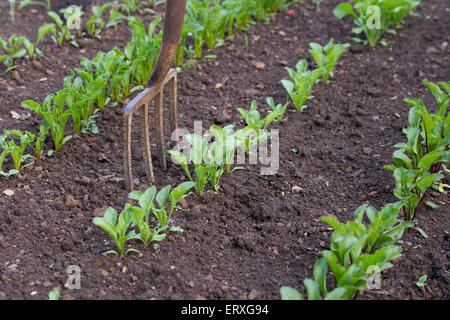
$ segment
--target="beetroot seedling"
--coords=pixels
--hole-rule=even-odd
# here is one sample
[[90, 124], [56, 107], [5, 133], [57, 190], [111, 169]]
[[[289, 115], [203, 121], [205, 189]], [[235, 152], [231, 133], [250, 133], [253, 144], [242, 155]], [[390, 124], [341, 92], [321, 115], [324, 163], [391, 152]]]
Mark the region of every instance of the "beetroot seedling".
[[[32, 145], [36, 138], [35, 135], [29, 132], [23, 133], [18, 130], [7, 130], [5, 129], [3, 134], [0, 138], [0, 147], [2, 148], [2, 152], [0, 156], [0, 170], [1, 170], [3, 162], [6, 156], [6, 155], [10, 155], [13, 161], [14, 167], [14, 171], [6, 173], [1, 171], [3, 176], [8, 176], [12, 174], [18, 173], [21, 167], [25, 167], [32, 164], [32, 162], [22, 166], [22, 163], [32, 156], [28, 154], [23, 155], [27, 147]], [[13, 139], [7, 140], [10, 136], [14, 136], [19, 138], [19, 145], [17, 145]]]
[[[365, 289], [367, 281], [371, 276], [393, 266], [390, 261], [401, 256], [402, 247], [395, 245], [401, 237], [405, 229], [412, 226], [408, 223], [400, 222], [398, 218], [402, 204], [399, 202], [387, 205], [379, 211], [365, 204], [359, 207], [354, 213], [354, 220], [344, 224], [334, 217], [322, 217], [321, 219], [334, 229], [331, 239], [330, 250], [322, 250], [322, 258], [317, 261], [314, 267], [314, 279], [304, 279], [308, 300], [336, 300], [355, 299], [359, 292]], [[293, 288], [283, 286], [280, 291], [283, 300], [303, 300], [303, 295]], [[327, 288], [326, 278], [329, 265], [337, 287], [331, 291]], [[363, 222], [365, 215], [370, 223], [366, 226]]]
[[[148, 240], [150, 233], [149, 234], [150, 229], [148, 226], [151, 219], [150, 212], [152, 212], [158, 221], [161, 228], [159, 231], [161, 231], [168, 227], [168, 224], [177, 203], [196, 183], [190, 181], [184, 182], [171, 190], [171, 186], [169, 185], [163, 188], [156, 194], [156, 187], [151, 187], [144, 192], [137, 190], [130, 193], [129, 198], [139, 202], [140, 208], [128, 206], [128, 208], [132, 208], [136, 218], [136, 223], [142, 226], [145, 231], [144, 238]], [[166, 208], [166, 201], [170, 200], [170, 208], [168, 212]], [[154, 207], [154, 199], [158, 204], [160, 208]]]
[[450, 85], [446, 82], [438, 82], [444, 89], [433, 83], [423, 80], [434, 97], [439, 109], [437, 113], [433, 114], [428, 111], [422, 100], [405, 98], [405, 102], [411, 106], [408, 118], [409, 126], [402, 131], [407, 137], [407, 143], [398, 143], [394, 147], [398, 149], [393, 155], [394, 165], [384, 167], [384, 169], [392, 170], [395, 182], [394, 195], [403, 202], [404, 219], [410, 222], [414, 219], [430, 187], [439, 189], [440, 181], [445, 177], [440, 173], [443, 163], [450, 160], [449, 144], [450, 140], [450, 118], [447, 111], [450, 100]]
[[313, 42], [309, 44], [311, 48], [309, 51], [318, 66], [322, 71], [322, 76], [324, 81], [327, 82], [329, 77], [333, 77], [333, 71], [337, 64], [339, 58], [344, 52], [347, 47], [349, 47], [349, 44], [334, 44], [332, 39], [323, 47], [317, 43]]
[[151, 222], [151, 213], [154, 206], [153, 200], [154, 200], [156, 193], [156, 187], [149, 187], [145, 192], [135, 191], [131, 192], [128, 197], [131, 199], [137, 200], [139, 204], [139, 207], [126, 204], [125, 209], [130, 211], [132, 215], [134, 224], [139, 228], [139, 238], [143, 243], [145, 247], [153, 241], [162, 241], [166, 235], [161, 233], [163, 231], [168, 228], [165, 226], [154, 226], [152, 229]]
[[[97, 217], [93, 219], [93, 223], [101, 228], [109, 234], [114, 241], [121, 256], [125, 255], [124, 254], [124, 249], [126, 241], [133, 239], [139, 239], [139, 237], [134, 230], [127, 232], [129, 227], [133, 221], [133, 218], [130, 210], [124, 209], [121, 213], [117, 219], [117, 212], [114, 208], [110, 207], [105, 211], [104, 217]], [[108, 254], [119, 254], [114, 250], [110, 250], [105, 253]], [[125, 253], [126, 254], [130, 252], [137, 252], [137, 250], [129, 248]]]
[[296, 70], [286, 67], [286, 69], [292, 81], [288, 80], [280, 80], [283, 86], [289, 95], [297, 110], [298, 111], [302, 111], [307, 108], [306, 101], [314, 97], [311, 94], [314, 85], [322, 74], [323, 71], [320, 69], [316, 69], [310, 72], [307, 68], [307, 61], [303, 59], [296, 64]]
[[21, 103], [22, 107], [32, 110], [43, 117], [50, 129], [54, 143], [55, 151], [60, 151], [63, 144], [65, 144], [72, 136], [65, 136], [65, 131], [67, 122], [72, 113], [66, 106], [67, 91], [64, 89], [59, 91], [55, 94], [51, 94], [46, 97], [43, 102], [42, 105], [32, 100], [26, 100]]
[[[351, 30], [357, 35], [364, 32], [367, 39], [353, 38], [354, 41], [375, 46], [377, 43], [386, 32], [394, 34], [397, 32], [391, 28], [399, 27], [406, 16], [410, 15], [415, 8], [420, 5], [421, 0], [353, 0], [353, 5], [350, 3], [340, 3], [333, 11], [334, 15], [339, 19], [349, 16], [353, 19], [357, 27]], [[387, 44], [384, 40], [381, 44]]]

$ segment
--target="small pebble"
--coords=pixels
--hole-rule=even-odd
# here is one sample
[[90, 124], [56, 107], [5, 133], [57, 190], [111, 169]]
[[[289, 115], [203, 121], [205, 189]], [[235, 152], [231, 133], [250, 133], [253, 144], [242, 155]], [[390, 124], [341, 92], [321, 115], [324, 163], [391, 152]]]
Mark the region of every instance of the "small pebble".
[[15, 194], [13, 190], [9, 189], [7, 189], [2, 192], [7, 196], [13, 196]]

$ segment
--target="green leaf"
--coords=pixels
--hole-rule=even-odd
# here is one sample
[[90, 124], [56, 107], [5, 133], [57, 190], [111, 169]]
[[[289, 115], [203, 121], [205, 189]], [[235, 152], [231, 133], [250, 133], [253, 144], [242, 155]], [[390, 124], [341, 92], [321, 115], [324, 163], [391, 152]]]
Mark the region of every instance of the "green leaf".
[[322, 300], [321, 295], [320, 297], [319, 287], [316, 282], [310, 279], [305, 279], [304, 282], [305, 286], [307, 290], [308, 300]]
[[416, 283], [417, 286], [420, 287], [424, 287], [425, 283], [425, 282], [427, 279], [427, 275], [422, 275]]
[[372, 223], [374, 222], [377, 215], [377, 210], [371, 206], [366, 208], [366, 214], [371, 224]]
[[337, 5], [333, 11], [333, 14], [339, 19], [341, 19], [346, 16], [349, 15], [354, 19], [355, 19], [356, 21], [357, 17], [350, 3], [340, 3], [338, 6]]
[[337, 285], [340, 287], [346, 287], [353, 291], [364, 290], [367, 280], [367, 274], [363, 271], [359, 265], [352, 264], [345, 270], [337, 280]]
[[141, 233], [143, 233], [143, 228], [146, 228], [144, 220], [145, 214], [144, 210], [141, 208], [129, 205], [130, 204], [126, 204], [124, 210], [130, 210], [133, 216], [133, 220], [136, 225], [140, 228]]
[[93, 219], [93, 223], [101, 228], [109, 234], [113, 239], [117, 239], [117, 233], [115, 228], [113, 225], [103, 218], [99, 217], [96, 217]]
[[440, 82], [436, 82], [443, 87], [447, 94], [448, 95], [450, 95], [450, 82], [446, 82], [442, 81]]
[[420, 115], [417, 111], [417, 109], [416, 107], [412, 107], [409, 111], [408, 116], [408, 121], [410, 125], [410, 126], [417, 127], [419, 126], [420, 120]]
[[62, 142], [62, 146], [63, 145], [72, 138], [72, 135], [67, 135], [69, 136], [65, 136]]
[[280, 289], [281, 300], [304, 300], [302, 295], [295, 289], [287, 286], [282, 286]]
[[63, 22], [58, 14], [52, 11], [50, 11], [46, 13], [55, 21], [55, 22], [60, 29], [63, 25]]
[[7, 177], [18, 174], [21, 171], [14, 169], [9, 170], [6, 174], [4, 171], [0, 171], [0, 175], [1, 175], [7, 178]]
[[49, 33], [53, 34], [54, 37], [56, 37], [56, 28], [55, 24], [51, 23], [49, 23], [42, 26], [38, 29], [38, 36], [36, 42], [36, 44], [38, 44], [45, 34]]
[[167, 234], [158, 234], [156, 235], [155, 235], [152, 237], [152, 241], [163, 241], [165, 239], [166, 235]]
[[127, 254], [131, 252], [140, 253], [140, 251], [136, 249], [131, 248], [127, 250], [126, 253]]
[[335, 288], [334, 290], [327, 294], [324, 300], [342, 300], [347, 292], [347, 288], [343, 287], [337, 287], [339, 288]]
[[223, 141], [226, 139], [226, 135], [225, 130], [216, 125], [212, 125], [209, 129], [210, 133], [217, 139], [215, 140]]
[[117, 212], [114, 208], [110, 207], [108, 208], [107, 208], [104, 214], [104, 216], [103, 218], [112, 225], [115, 226], [116, 226], [117, 220]]
[[124, 237], [126, 240], [125, 234], [129, 226], [133, 221], [133, 216], [132, 212], [129, 211], [131, 210], [126, 210], [126, 208], [120, 213], [116, 227], [117, 231], [119, 234], [120, 238]]
[[181, 232], [181, 233], [185, 231], [180, 227], [174, 226], [173, 226], [169, 228], [169, 231], [174, 232]]
[[133, 190], [135, 191], [130, 192], [128, 196], [128, 198], [138, 201], [139, 201], [140, 197], [142, 196], [143, 192], [138, 190]]
[[148, 214], [151, 209], [153, 206], [153, 201], [155, 197], [156, 192], [156, 188], [157, 187], [153, 186], [149, 188], [141, 195], [141, 196], [138, 201], [139, 201], [139, 205], [144, 209], [146, 216], [147, 220], [148, 218]]
[[335, 279], [339, 279], [344, 272], [345, 272], [345, 268], [338, 264], [338, 259], [336, 255], [331, 251], [327, 250], [323, 250], [322, 253], [323, 257], [327, 260], [328, 264], [334, 275]]
[[416, 230], [426, 239], [428, 239], [428, 236], [422, 228], [418, 227], [416, 227]]
[[367, 208], [368, 204], [362, 204], [354, 213], [354, 217], [356, 222], [361, 223], [363, 219], [365, 210]]
[[281, 82], [286, 91], [290, 94], [294, 92], [294, 83], [288, 80], [281, 80]]
[[393, 160], [395, 164], [399, 167], [404, 167], [410, 170], [412, 169], [412, 165], [411, 160], [403, 151], [404, 150], [396, 150], [393, 155]]
[[425, 204], [434, 209], [440, 208], [439, 207], [439, 206], [431, 201], [426, 201]]
[[417, 154], [418, 152], [417, 148], [419, 135], [420, 133], [420, 129], [421, 128], [417, 127], [409, 126], [406, 131], [407, 135], [408, 142], [412, 150]]
[[444, 93], [439, 87], [439, 86], [431, 82], [426, 81], [428, 80], [423, 80], [423, 83], [428, 87], [434, 98], [439, 107], [439, 114], [443, 115], [444, 117], [449, 103], [450, 101], [449, 96]]
[[325, 258], [321, 258], [315, 263], [314, 268], [314, 278], [319, 287], [320, 291], [324, 297], [327, 293], [326, 283], [327, 263]]
[[55, 289], [49, 292], [49, 300], [59, 300], [60, 294], [59, 290]]
[[200, 23], [196, 22], [192, 22], [185, 24], [183, 27], [183, 33], [196, 32], [202, 31], [203, 30], [203, 26]]
[[165, 208], [165, 204], [166, 200], [169, 195], [170, 189], [171, 189], [171, 185], [168, 185], [161, 189], [156, 196], [156, 200], [158, 203], [161, 209], [164, 208]]
[[352, 37], [352, 41], [356, 43], [361, 43], [365, 42], [365, 41], [361, 39], [356, 37]]
[[337, 218], [331, 217], [322, 217], [319, 219], [323, 221], [326, 223], [331, 226], [335, 230], [344, 228], [345, 226], [344, 224], [340, 222]]
[[428, 171], [433, 164], [439, 162], [446, 162], [450, 160], [450, 152], [443, 150], [436, 150], [427, 154], [419, 160], [418, 167], [423, 170]]
[[17, 51], [13, 54], [10, 57], [14, 59], [22, 57], [26, 55], [26, 50], [23, 48]]
[[384, 246], [393, 244], [397, 240], [401, 238], [404, 232], [406, 226], [404, 222], [399, 224], [393, 228], [387, 231], [382, 235], [380, 236], [378, 240], [374, 245], [379, 246]]
[[167, 152], [172, 156], [175, 161], [179, 163], [184, 170], [189, 179], [192, 180], [192, 179], [191, 175], [187, 166], [187, 160], [186, 156], [182, 153], [178, 151], [172, 150], [168, 150]]
[[202, 164], [205, 157], [205, 155], [207, 151], [207, 146], [208, 144], [206, 140], [201, 136], [197, 134], [189, 134], [185, 136], [186, 140], [191, 144], [190, 159], [194, 164]]
[[192, 188], [195, 186], [195, 182], [189, 181], [182, 183], [172, 190], [169, 197], [170, 198], [171, 206], [171, 207], [175, 207], [176, 204], [182, 196]]
[[350, 234], [347, 234], [344, 238], [339, 244], [338, 251], [339, 256], [338, 256], [340, 264], [346, 266], [348, 262], [349, 258], [349, 254], [353, 247], [357, 244], [358, 240], [358, 238]]
[[36, 112], [36, 111], [41, 109], [42, 108], [40, 104], [32, 100], [26, 100], [21, 102], [21, 106], [27, 109], [28, 109], [32, 110]]

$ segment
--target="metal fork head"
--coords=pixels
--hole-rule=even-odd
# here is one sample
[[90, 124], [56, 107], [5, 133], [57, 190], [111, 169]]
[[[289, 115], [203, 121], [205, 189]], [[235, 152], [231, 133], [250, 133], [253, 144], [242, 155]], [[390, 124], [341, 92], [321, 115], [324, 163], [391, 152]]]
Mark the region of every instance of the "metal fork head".
[[169, 83], [169, 121], [171, 133], [177, 129], [177, 71], [171, 68], [158, 87], [151, 86], [145, 89], [129, 103], [125, 106], [123, 117], [123, 153], [125, 177], [125, 183], [128, 191], [133, 190], [132, 159], [131, 147], [132, 123], [133, 115], [139, 110], [139, 121], [142, 151], [146, 173], [149, 179], [154, 183], [154, 175], [151, 154], [151, 149], [149, 127], [149, 108], [150, 102], [154, 101], [155, 111], [156, 136], [157, 152], [160, 165], [163, 169], [167, 168], [164, 130], [163, 111], [164, 107], [163, 102], [163, 89]]

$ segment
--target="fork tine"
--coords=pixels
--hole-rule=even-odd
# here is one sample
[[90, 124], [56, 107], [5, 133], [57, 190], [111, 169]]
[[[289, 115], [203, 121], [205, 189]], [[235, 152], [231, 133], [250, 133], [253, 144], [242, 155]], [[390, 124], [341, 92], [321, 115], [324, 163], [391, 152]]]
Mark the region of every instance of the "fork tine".
[[170, 81], [169, 79], [170, 84], [169, 85], [169, 92], [170, 102], [169, 106], [170, 120], [170, 127], [171, 133], [178, 129], [177, 108], [177, 74], [176, 70], [172, 70], [172, 77]]
[[162, 91], [163, 86], [162, 85], [154, 100], [155, 108], [156, 135], [157, 143], [157, 149], [160, 165], [163, 169], [167, 169], [165, 150], [164, 124], [163, 109], [163, 89]]
[[[142, 116], [146, 109], [148, 114], [148, 105], [155, 93], [150, 88], [146, 88], [130, 102], [127, 105], [124, 110], [122, 127], [123, 133], [123, 162], [125, 177], [125, 185], [127, 190], [131, 191], [133, 187], [132, 162], [131, 143], [133, 114], [139, 110], [141, 117], [141, 128], [146, 125], [148, 132], [148, 116], [147, 119]], [[150, 162], [148, 168], [150, 171], [150, 177], [152, 176], [151, 169], [152, 169], [151, 162], [151, 157], [148, 158]], [[144, 133], [143, 139], [149, 140]], [[147, 148], [146, 149], [143, 144], [143, 152], [146, 152]], [[144, 155], [144, 159], [146, 162], [146, 155]], [[147, 169], [146, 169], [147, 173], [149, 173]], [[147, 122], [147, 125], [144, 123]]]
[[141, 139], [142, 151], [144, 162], [145, 170], [148, 177], [154, 183], [154, 175], [152, 162], [151, 155], [150, 138], [149, 127], [148, 113], [149, 109], [149, 104], [145, 102], [145, 105], [140, 108], [140, 119]]
[[131, 191], [133, 185], [132, 180], [131, 157], [131, 127], [132, 113], [124, 113], [123, 128], [123, 161], [125, 177], [125, 183], [127, 191]]
[[149, 122], [149, 103], [154, 100], [155, 112], [156, 142], [160, 165], [163, 169], [167, 169], [164, 124], [163, 88], [169, 83], [169, 116], [170, 128], [172, 132], [178, 128], [177, 119], [177, 74], [175, 69], [171, 69], [162, 83], [158, 88], [153, 87], [147, 88], [132, 100], [124, 109], [123, 122], [123, 161], [125, 176], [125, 184], [128, 191], [131, 191], [133, 187], [132, 162], [131, 146], [132, 124], [133, 114], [139, 110], [139, 121], [142, 153], [146, 173], [153, 183], [155, 181], [152, 162], [151, 153]]

